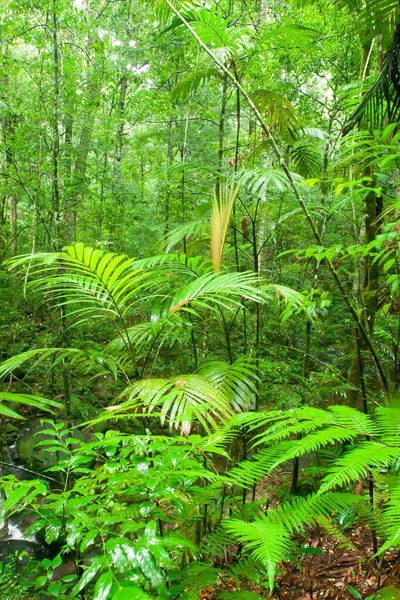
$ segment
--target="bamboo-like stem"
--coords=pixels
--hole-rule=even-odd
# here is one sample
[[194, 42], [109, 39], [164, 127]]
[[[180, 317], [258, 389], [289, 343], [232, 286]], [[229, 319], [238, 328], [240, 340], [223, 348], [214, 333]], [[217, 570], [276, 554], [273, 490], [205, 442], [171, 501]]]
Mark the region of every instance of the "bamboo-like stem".
[[[202, 40], [182, 14], [173, 4], [170, 0], [164, 0], [172, 11], [182, 22], [201, 47], [210, 57], [216, 65], [226, 76], [245, 99], [269, 141], [281, 167], [287, 178], [290, 186], [304, 214], [310, 228], [318, 245], [323, 246], [320, 234], [312, 216], [307, 207], [305, 202], [298, 189], [274, 137], [268, 126], [265, 122], [261, 114], [248, 93], [243, 87], [231, 71], [216, 57], [212, 51]], [[385, 395], [389, 395], [389, 389], [388, 382], [381, 363], [368, 333], [365, 328], [356, 310], [349, 299], [348, 294], [331, 259], [327, 256], [326, 260], [328, 267], [340, 293], [360, 332], [371, 354], [379, 375]]]

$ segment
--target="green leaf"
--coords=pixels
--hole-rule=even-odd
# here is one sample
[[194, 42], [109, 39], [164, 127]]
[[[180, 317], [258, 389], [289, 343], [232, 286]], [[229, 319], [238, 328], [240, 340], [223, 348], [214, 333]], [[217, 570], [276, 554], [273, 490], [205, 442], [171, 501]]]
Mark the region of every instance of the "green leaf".
[[86, 587], [86, 586], [96, 575], [105, 564], [107, 564], [107, 557], [103, 556], [98, 556], [93, 558], [91, 563], [89, 567], [85, 570], [80, 580], [77, 585], [73, 588], [72, 592], [72, 596], [77, 594]]
[[45, 585], [47, 584], [48, 580], [47, 576], [41, 576], [37, 578], [35, 582], [35, 589], [37, 589], [41, 588]]
[[96, 584], [94, 591], [93, 600], [107, 600], [108, 596], [113, 584], [114, 578], [112, 572], [108, 572], [102, 574]]
[[153, 600], [152, 596], [147, 593], [136, 586], [128, 586], [130, 587], [120, 589], [112, 596], [112, 600]]

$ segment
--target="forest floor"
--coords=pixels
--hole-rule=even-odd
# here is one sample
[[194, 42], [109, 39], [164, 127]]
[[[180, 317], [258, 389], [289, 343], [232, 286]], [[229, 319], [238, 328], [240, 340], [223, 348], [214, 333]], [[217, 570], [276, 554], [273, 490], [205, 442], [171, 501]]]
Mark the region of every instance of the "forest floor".
[[[308, 546], [310, 554], [301, 555], [291, 563], [281, 564], [280, 571], [276, 579], [276, 587], [272, 597], [277, 600], [346, 600], [365, 599], [385, 588], [384, 600], [400, 600], [400, 552], [391, 550], [385, 553], [384, 560], [381, 565], [374, 555], [371, 531], [364, 525], [350, 526], [344, 531], [340, 542], [336, 537], [324, 533], [319, 528], [309, 529], [302, 538], [298, 539], [299, 545]], [[257, 498], [270, 497], [270, 508], [283, 500], [271, 496], [271, 490], [281, 490], [289, 487], [290, 472], [275, 473], [266, 479], [258, 489]], [[247, 587], [269, 599], [268, 591], [258, 586]], [[221, 591], [227, 588], [231, 591], [238, 589], [233, 579], [225, 583]], [[201, 597], [205, 600], [213, 600], [214, 594], [206, 590]]]

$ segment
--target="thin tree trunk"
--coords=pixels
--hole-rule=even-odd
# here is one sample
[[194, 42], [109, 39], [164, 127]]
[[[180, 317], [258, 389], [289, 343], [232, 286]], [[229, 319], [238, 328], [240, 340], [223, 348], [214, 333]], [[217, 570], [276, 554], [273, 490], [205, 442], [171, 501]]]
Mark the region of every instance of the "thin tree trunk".
[[121, 193], [121, 166], [124, 138], [125, 116], [126, 97], [128, 86], [128, 76], [124, 73], [119, 82], [120, 92], [118, 102], [118, 124], [116, 134], [114, 158], [113, 191], [112, 189], [113, 203], [115, 209], [113, 218], [115, 219], [112, 229], [114, 233], [114, 243], [116, 251], [122, 251], [123, 238], [119, 235], [120, 227], [123, 222], [124, 208], [124, 199]]
[[60, 217], [60, 196], [59, 173], [59, 153], [60, 147], [59, 124], [59, 110], [60, 88], [60, 64], [58, 38], [58, 22], [56, 9], [57, 7], [57, 0], [53, 0], [53, 47], [54, 69], [53, 115], [53, 180], [53, 200], [52, 215], [55, 243], [58, 251], [62, 246], [59, 229]]
[[[6, 191], [2, 199], [2, 217], [1, 222], [5, 223], [5, 215], [7, 204], [9, 211], [10, 239], [9, 247], [11, 255], [15, 255], [17, 248], [18, 236], [17, 232], [18, 228], [18, 196], [11, 179], [14, 162], [14, 140], [17, 116], [11, 112], [11, 109], [6, 110], [5, 115], [1, 119], [3, 132], [5, 151], [5, 165]], [[8, 89], [10, 85], [9, 78], [7, 73], [8, 65], [7, 46], [6, 48], [4, 62], [4, 69], [3, 88]]]

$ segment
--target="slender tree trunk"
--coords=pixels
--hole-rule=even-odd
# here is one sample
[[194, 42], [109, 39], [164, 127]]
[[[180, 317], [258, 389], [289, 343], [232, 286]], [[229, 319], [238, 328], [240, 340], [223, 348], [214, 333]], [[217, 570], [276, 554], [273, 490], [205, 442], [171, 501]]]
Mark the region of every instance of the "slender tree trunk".
[[[1, 223], [5, 222], [5, 215], [7, 205], [9, 213], [10, 237], [10, 242], [9, 246], [11, 255], [16, 254], [18, 238], [17, 232], [18, 228], [18, 195], [12, 182], [11, 177], [14, 166], [14, 141], [17, 116], [11, 112], [9, 107], [1, 119], [3, 133], [5, 152], [5, 177], [6, 183], [5, 187], [6, 191], [2, 199], [2, 216]], [[5, 90], [9, 89], [10, 84], [9, 77], [7, 73], [8, 63], [7, 48], [6, 48], [4, 60], [4, 69], [3, 86]]]
[[[66, 241], [71, 242], [75, 240], [76, 236], [76, 231], [78, 211], [79, 205], [83, 202], [86, 188], [86, 177], [87, 165], [91, 144], [96, 113], [100, 103], [101, 81], [98, 67], [94, 69], [89, 63], [88, 66], [88, 81], [86, 87], [86, 97], [87, 99], [86, 108], [83, 116], [82, 125], [78, 146], [76, 150], [73, 171], [70, 178], [70, 183], [67, 187], [64, 221], [68, 224], [66, 235]], [[89, 54], [94, 44], [93, 40], [89, 39], [87, 50]], [[96, 43], [100, 45], [100, 41], [96, 39]], [[96, 45], [97, 57], [99, 52]]]
[[[164, 218], [164, 236], [168, 233], [170, 225], [171, 194], [171, 188], [168, 181], [166, 182], [165, 191]], [[172, 135], [173, 123], [173, 119], [171, 116], [168, 127], [167, 153], [167, 160], [168, 166], [171, 166], [173, 162], [173, 144]]]
[[[223, 164], [224, 148], [225, 123], [226, 107], [227, 98], [228, 80], [226, 76], [224, 76], [222, 92], [220, 115], [219, 115], [218, 138], [218, 150], [217, 169], [219, 173], [221, 173]], [[218, 198], [219, 196], [221, 184], [221, 179], [219, 176], [216, 181], [216, 192]]]
[[[72, 174], [73, 152], [72, 144], [73, 134], [73, 117], [71, 113], [67, 113], [64, 119], [64, 173], [65, 189], [70, 190], [72, 183]], [[67, 195], [63, 205], [63, 224], [65, 241], [68, 243], [72, 242], [74, 238], [74, 230], [75, 228], [72, 204], [75, 200]]]
[[116, 134], [114, 158], [114, 168], [112, 192], [114, 210], [113, 211], [113, 217], [115, 220], [112, 229], [114, 232], [114, 243], [116, 251], [123, 251], [123, 237], [120, 233], [123, 222], [123, 217], [125, 208], [123, 195], [121, 193], [121, 164], [123, 151], [124, 135], [126, 98], [128, 86], [128, 76], [124, 73], [119, 82], [119, 86], [120, 90], [118, 102], [118, 122]]
[[[363, 272], [359, 279], [363, 279], [362, 285], [356, 292], [363, 310], [362, 318], [366, 329], [371, 337], [374, 332], [375, 317], [378, 309], [379, 278], [380, 270], [378, 261], [374, 261], [374, 257], [370, 254], [365, 257]], [[364, 362], [361, 358], [361, 354], [367, 350], [365, 339], [360, 334], [360, 328], [356, 325], [354, 344], [352, 352], [353, 356], [348, 377], [349, 381], [356, 389], [350, 390], [349, 397], [350, 404], [360, 410], [365, 410], [365, 394], [360, 394], [359, 390], [365, 389], [365, 383], [363, 370]], [[380, 219], [383, 209], [382, 198], [372, 189], [367, 194], [364, 200], [364, 243], [368, 244], [374, 241], [381, 227]], [[360, 76], [363, 81], [370, 71], [373, 42], [361, 46], [361, 57]], [[363, 176], [373, 179], [369, 184], [370, 188], [375, 188], [374, 174], [368, 165], [363, 169]]]
[[54, 69], [54, 82], [53, 105], [53, 195], [53, 201], [52, 216], [55, 242], [57, 250], [60, 250], [62, 245], [59, 228], [60, 220], [60, 195], [59, 172], [59, 154], [60, 146], [59, 123], [59, 110], [60, 88], [60, 63], [58, 39], [58, 21], [56, 9], [57, 7], [57, 0], [53, 0], [53, 47]]

